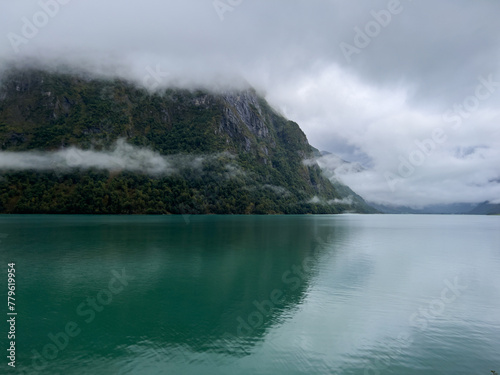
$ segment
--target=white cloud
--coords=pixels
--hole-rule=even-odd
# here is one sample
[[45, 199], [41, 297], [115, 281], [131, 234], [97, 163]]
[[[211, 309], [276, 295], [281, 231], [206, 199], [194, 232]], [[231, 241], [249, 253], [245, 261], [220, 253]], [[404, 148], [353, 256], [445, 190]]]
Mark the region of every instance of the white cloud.
[[345, 197], [347, 198], [339, 199], [325, 200], [316, 196], [314, 196], [309, 200], [306, 202], [312, 204], [333, 205], [339, 204], [348, 205], [352, 205], [353, 201], [353, 197], [351, 196]]
[[[226, 14], [222, 23], [210, 0], [167, 1], [149, 0], [125, 5], [117, 0], [77, 2], [73, 0], [62, 6], [28, 37], [26, 21], [43, 23], [42, 9], [38, 0], [0, 3], [0, 72], [8, 60], [19, 66], [30, 59], [37, 66], [66, 66], [100, 75], [125, 77], [148, 87], [178, 86], [241, 87], [245, 80], [267, 95], [270, 102], [300, 125], [314, 146], [336, 153], [345, 159], [361, 162], [368, 169], [360, 173], [344, 174], [341, 178], [366, 199], [405, 204], [425, 204], [438, 202], [498, 200], [499, 154], [500, 89], [481, 102], [476, 110], [462, 118], [462, 128], [454, 130], [443, 120], [442, 115], [474, 94], [479, 77], [491, 75], [500, 82], [500, 24], [498, 20], [500, 2], [484, 0], [471, 2], [448, 0], [433, 2], [401, 0], [403, 11], [393, 17], [388, 25], [348, 62], [339, 46], [341, 42], [353, 43], [355, 26], [362, 28], [374, 18], [371, 12], [388, 8], [386, 0], [364, 3], [330, 0], [318, 2], [279, 0], [271, 2], [263, 0], [245, 1]], [[384, 175], [387, 171], [397, 173], [401, 157], [406, 158], [416, 149], [415, 141], [429, 138], [436, 127], [446, 130], [447, 141], [439, 145], [411, 175], [398, 183], [395, 191], [388, 190]], [[17, 54], [9, 38], [9, 32], [22, 36], [27, 42], [19, 45]], [[456, 158], [457, 151], [477, 149], [465, 158]], [[62, 0], [42, 0], [48, 5]]]
[[[119, 139], [110, 150], [83, 150], [76, 147], [71, 147], [52, 152], [38, 152], [34, 151], [24, 152], [0, 152], [0, 170], [20, 171], [27, 170], [56, 171], [67, 171], [73, 169], [94, 169], [112, 171], [119, 171], [123, 170], [144, 173], [152, 175], [168, 175], [176, 173], [183, 169], [202, 170], [204, 162], [218, 158], [233, 159], [232, 155], [228, 153], [205, 155], [162, 155], [149, 149], [130, 145], [123, 139]], [[231, 178], [243, 173], [234, 163], [226, 163], [225, 168], [226, 177]]]

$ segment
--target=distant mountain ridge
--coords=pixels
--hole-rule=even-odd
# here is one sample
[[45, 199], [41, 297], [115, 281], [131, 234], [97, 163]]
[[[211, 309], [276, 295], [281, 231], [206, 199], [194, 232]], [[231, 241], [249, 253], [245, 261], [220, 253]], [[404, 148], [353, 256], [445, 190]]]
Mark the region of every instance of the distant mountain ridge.
[[438, 214], [481, 215], [491, 215], [500, 214], [500, 204], [492, 204], [488, 202], [484, 202], [480, 204], [468, 203], [440, 204], [426, 206], [421, 208], [417, 208], [406, 206], [394, 206], [383, 204], [378, 204], [373, 202], [369, 202], [369, 206], [373, 207], [381, 212], [389, 214]]
[[[11, 70], [0, 79], [0, 149], [5, 152], [43, 152], [59, 157], [61, 153], [77, 149], [83, 159], [88, 158], [91, 151], [100, 157], [116, 157], [119, 140], [127, 153], [147, 152], [150, 158], [165, 166], [177, 161], [175, 172], [152, 175], [146, 171], [132, 171], [127, 163], [111, 170], [88, 167], [90, 160], [47, 170], [17, 170], [3, 167], [0, 183], [0, 213], [152, 213], [156, 214], [183, 213], [206, 214], [214, 213], [247, 214], [372, 212], [370, 207], [350, 198], [355, 193], [341, 184], [332, 184], [315, 164], [303, 163], [314, 157], [314, 150], [297, 124], [284, 118], [275, 111], [253, 90], [214, 93], [201, 90], [168, 89], [153, 93], [121, 80], [94, 79], [90, 77], [33, 70]], [[191, 163], [180, 163], [186, 158], [191, 158]]]
[[379, 204], [372, 202], [368, 203], [381, 212], [389, 214], [465, 214], [471, 210], [474, 206], [474, 204], [468, 203], [440, 204], [430, 205], [421, 208], [417, 208], [408, 206], [395, 205]]
[[499, 215], [500, 213], [500, 204], [495, 204], [488, 201], [481, 203], [475, 207], [475, 208], [468, 212], [468, 214], [483, 215]]
[[[381, 213], [390, 214], [466, 214], [489, 215], [500, 214], [500, 204], [493, 204], [489, 202], [484, 202], [479, 204], [474, 203], [433, 204], [422, 207], [416, 207], [401, 205], [382, 204], [363, 200], [367, 205]], [[315, 150], [315, 160], [322, 169], [325, 174], [336, 187], [337, 180], [339, 183], [343, 175], [348, 175], [362, 172], [366, 170], [360, 163], [347, 161], [336, 155], [327, 151], [323, 151]]]

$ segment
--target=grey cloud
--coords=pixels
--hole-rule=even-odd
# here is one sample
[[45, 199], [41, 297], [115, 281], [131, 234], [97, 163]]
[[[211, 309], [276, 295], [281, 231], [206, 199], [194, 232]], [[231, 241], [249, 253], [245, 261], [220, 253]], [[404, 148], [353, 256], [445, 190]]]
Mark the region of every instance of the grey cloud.
[[[405, 204], [420, 204], [437, 202], [494, 200], [500, 196], [495, 184], [473, 185], [474, 180], [497, 179], [500, 156], [491, 150], [499, 149], [500, 90], [494, 91], [488, 99], [480, 101], [474, 111], [460, 114], [461, 128], [454, 130], [442, 116], [475, 94], [479, 77], [491, 77], [500, 82], [500, 2], [488, 0], [399, 1], [400, 12], [391, 15], [391, 20], [370, 38], [369, 43], [347, 61], [340, 47], [341, 42], [353, 44], [358, 29], [366, 33], [366, 27], [375, 20], [374, 12], [387, 11], [390, 1], [353, 2], [328, 0], [313, 3], [305, 0], [243, 1], [224, 14], [222, 22], [211, 1], [201, 0], [171, 1], [146, 0], [139, 3], [89, 0], [82, 2], [72, 0], [59, 7], [55, 15], [15, 52], [9, 40], [9, 33], [22, 34], [26, 18], [30, 23], [42, 8], [38, 0], [0, 3], [0, 72], [9, 62], [21, 66], [24, 62], [51, 68], [84, 71], [92, 75], [124, 77], [148, 88], [172, 86], [222, 88], [244, 86], [247, 82], [265, 94], [272, 105], [298, 123], [316, 147], [339, 154], [343, 159], [361, 162], [366, 169], [360, 173], [344, 174], [341, 178], [367, 199]], [[400, 156], [406, 158], [415, 149], [415, 141], [428, 138], [434, 128], [445, 128], [448, 138], [445, 144], [440, 144], [412, 176], [400, 182], [395, 192], [388, 190], [382, 175], [387, 171], [397, 171]], [[466, 153], [478, 144], [487, 148], [459, 160], [454, 156]], [[42, 0], [44, 4], [53, 3], [60, 0]]]
[[[66, 62], [72, 65], [83, 65], [116, 72], [119, 61], [140, 80], [148, 66], [162, 65], [164, 70], [171, 73], [173, 81], [196, 83], [226, 79], [230, 81], [235, 75], [244, 75], [252, 84], [263, 85], [277, 83], [299, 74], [312, 72], [326, 65], [335, 64], [376, 86], [393, 87], [400, 84], [412, 87], [414, 98], [451, 101], [465, 95], [478, 74], [496, 73], [498, 69], [499, 26], [496, 17], [500, 9], [499, 2], [483, 0], [473, 2], [448, 0], [440, 2], [400, 0], [401, 13], [391, 15], [391, 20], [351, 62], [347, 62], [339, 46], [342, 41], [353, 45], [356, 27], [364, 31], [368, 23], [374, 20], [373, 12], [385, 11], [391, 1], [379, 0], [368, 3], [347, 3], [334, 0], [317, 2], [278, 0], [272, 2], [261, 0], [245, 1], [226, 14], [222, 23], [211, 1], [198, 0], [130, 3], [89, 0], [85, 2], [70, 1], [49, 17], [46, 26], [36, 27], [35, 16], [44, 11], [38, 0], [11, 3], [0, 12], [0, 55], [7, 59], [17, 59], [30, 56], [40, 60]], [[13, 33], [25, 38], [28, 42], [20, 45], [16, 54], [9, 37]], [[25, 37], [26, 21], [35, 24], [36, 34], [31, 38]], [[59, 4], [59, 0], [41, 0], [41, 3]]]

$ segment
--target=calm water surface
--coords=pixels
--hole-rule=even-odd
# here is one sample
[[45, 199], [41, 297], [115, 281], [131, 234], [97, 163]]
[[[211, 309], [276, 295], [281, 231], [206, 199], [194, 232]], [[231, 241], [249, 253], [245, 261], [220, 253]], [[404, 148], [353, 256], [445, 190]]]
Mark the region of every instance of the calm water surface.
[[[8, 262], [16, 262], [17, 283], [16, 370], [10, 371], [5, 357], [0, 364], [0, 373], [33, 374], [223, 374], [423, 374], [489, 374], [492, 369], [500, 370], [500, 217], [471, 216], [351, 215], [329, 216], [37, 216], [1, 216], [0, 221], [0, 261], [5, 270]], [[6, 346], [7, 323], [2, 324], [1, 341]], [[0, 296], [6, 302], [6, 271]]]

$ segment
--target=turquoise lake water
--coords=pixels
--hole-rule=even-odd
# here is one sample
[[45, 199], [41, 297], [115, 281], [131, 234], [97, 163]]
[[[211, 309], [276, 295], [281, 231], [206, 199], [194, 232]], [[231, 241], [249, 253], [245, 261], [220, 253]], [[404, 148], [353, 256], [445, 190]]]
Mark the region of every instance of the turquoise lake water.
[[[182, 374], [267, 374], [271, 375], [320, 374], [455, 374], [486, 375], [500, 368], [500, 216], [377, 215], [275, 216], [89, 216], [0, 215], [0, 261], [5, 270], [0, 285], [4, 317], [7, 312], [7, 263], [16, 263], [16, 370], [9, 369], [5, 355], [0, 367], [1, 374]], [[1, 336], [6, 353], [8, 322], [3, 322]]]

